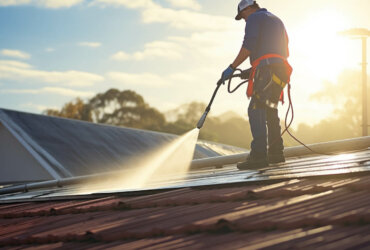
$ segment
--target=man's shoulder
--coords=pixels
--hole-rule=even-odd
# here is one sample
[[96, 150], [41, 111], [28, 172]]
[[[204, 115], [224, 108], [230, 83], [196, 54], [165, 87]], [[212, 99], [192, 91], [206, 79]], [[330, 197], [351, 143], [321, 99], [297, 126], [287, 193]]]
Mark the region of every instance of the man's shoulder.
[[252, 14], [248, 17], [248, 21], [252, 22], [256, 22], [260, 21], [266, 17], [269, 16], [274, 15], [266, 9], [264, 8], [262, 8], [258, 10]]
[[254, 18], [266, 15], [267, 13], [271, 13], [265, 8], [260, 8], [262, 9], [259, 9], [252, 14], [251, 13], [250, 17]]
[[[267, 10], [268, 9], [259, 9], [261, 10], [257, 11], [251, 15], [250, 16], [250, 21], [254, 23], [269, 22], [275, 22], [273, 23], [280, 22], [278, 23], [282, 22], [280, 18]], [[248, 20], [249, 22], [249, 17]]]

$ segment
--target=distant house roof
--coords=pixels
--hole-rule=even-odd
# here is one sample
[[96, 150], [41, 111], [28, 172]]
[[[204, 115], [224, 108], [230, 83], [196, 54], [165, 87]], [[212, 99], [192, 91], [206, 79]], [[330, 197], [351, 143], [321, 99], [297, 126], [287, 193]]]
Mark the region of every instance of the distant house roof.
[[[54, 117], [0, 109], [0, 155], [2, 162], [0, 169], [0, 183], [26, 182], [57, 179], [103, 173], [120, 169], [128, 159], [134, 155], [150, 150], [174, 139], [175, 135], [127, 128], [110, 126]], [[195, 159], [234, 153], [246, 151], [239, 148], [208, 142], [199, 142], [196, 147]]]

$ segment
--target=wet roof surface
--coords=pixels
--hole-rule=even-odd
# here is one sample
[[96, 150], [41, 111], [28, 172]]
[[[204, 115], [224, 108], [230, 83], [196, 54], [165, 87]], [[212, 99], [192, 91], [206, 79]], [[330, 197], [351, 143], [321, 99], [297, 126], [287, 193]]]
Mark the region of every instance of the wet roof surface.
[[[261, 182], [263, 183], [271, 181], [275, 182], [297, 178], [314, 177], [332, 175], [362, 175], [362, 173], [370, 172], [370, 149], [366, 150], [333, 156], [307, 156], [300, 158], [299, 157], [287, 159], [286, 163], [278, 165], [274, 165], [259, 171], [238, 171], [235, 165], [231, 165], [221, 168], [212, 168], [190, 171], [185, 180], [175, 175], [170, 175], [160, 182], [154, 182], [152, 186], [148, 186], [146, 190], [155, 190], [159, 189], [163, 191], [172, 189], [219, 185], [226, 184], [250, 183]], [[26, 193], [20, 193], [0, 195], [0, 202], [29, 199], [37, 200], [54, 199], [60, 197], [69, 197], [77, 195], [91, 195], [89, 194], [99, 193], [99, 186], [96, 182], [94, 191], [82, 189], [83, 184], [60, 187], [50, 187], [45, 189], [31, 190]], [[143, 188], [137, 189], [129, 189], [122, 187], [117, 188], [111, 188], [110, 190], [102, 189], [100, 192], [104, 197], [110, 193], [116, 193], [135, 192], [145, 190]]]
[[[268, 168], [261, 172], [253, 171], [239, 172], [232, 166], [221, 169], [197, 171], [192, 174], [192, 179], [197, 185], [187, 187], [177, 184], [177, 190], [165, 189], [158, 193], [116, 193], [70, 197], [60, 197], [61, 200], [37, 202], [35, 198], [31, 200], [0, 205], [0, 247], [7, 247], [17, 249], [47, 249], [51, 248], [70, 249], [105, 249], [109, 248], [126, 249], [175, 249], [179, 248], [194, 249], [231, 249], [248, 247], [252, 249], [320, 248], [331, 249], [361, 249], [370, 248], [370, 191], [369, 150], [335, 157], [320, 156], [291, 159], [285, 164]], [[223, 185], [236, 179], [233, 185]], [[206, 186], [207, 178], [211, 180]], [[274, 183], [265, 182], [272, 179]], [[51, 198], [44, 193], [45, 198]]]

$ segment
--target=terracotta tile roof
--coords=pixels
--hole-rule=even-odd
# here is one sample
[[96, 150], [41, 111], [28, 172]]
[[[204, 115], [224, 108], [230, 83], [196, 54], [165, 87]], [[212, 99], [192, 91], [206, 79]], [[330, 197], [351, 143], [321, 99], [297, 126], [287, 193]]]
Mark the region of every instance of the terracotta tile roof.
[[126, 249], [150, 248], [155, 249], [173, 249], [177, 248], [198, 249], [202, 248], [223, 249], [230, 249], [248, 247], [252, 249], [263, 248], [326, 248], [330, 249], [339, 248], [370, 248], [370, 175], [364, 173], [355, 177], [332, 177], [328, 176], [319, 178], [294, 179], [267, 185], [261, 184], [236, 184], [232, 186], [208, 186], [200, 188], [185, 188], [153, 194], [130, 196], [119, 194], [93, 199], [38, 202], [28, 202], [0, 205], [0, 247], [46, 249], [54, 248], [77, 249], [105, 249], [109, 248]]

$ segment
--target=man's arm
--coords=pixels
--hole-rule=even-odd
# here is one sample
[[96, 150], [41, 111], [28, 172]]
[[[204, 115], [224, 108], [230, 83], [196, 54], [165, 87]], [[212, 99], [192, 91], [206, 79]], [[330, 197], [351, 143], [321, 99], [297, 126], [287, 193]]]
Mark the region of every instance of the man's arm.
[[242, 47], [238, 55], [234, 61], [222, 74], [221, 80], [224, 81], [225, 81], [230, 78], [233, 74], [236, 68], [242, 63], [250, 56], [251, 52], [247, 49], [243, 47]]
[[235, 70], [240, 64], [241, 64], [250, 56], [251, 52], [247, 49], [243, 47], [242, 47], [239, 53], [234, 61], [231, 65]]

